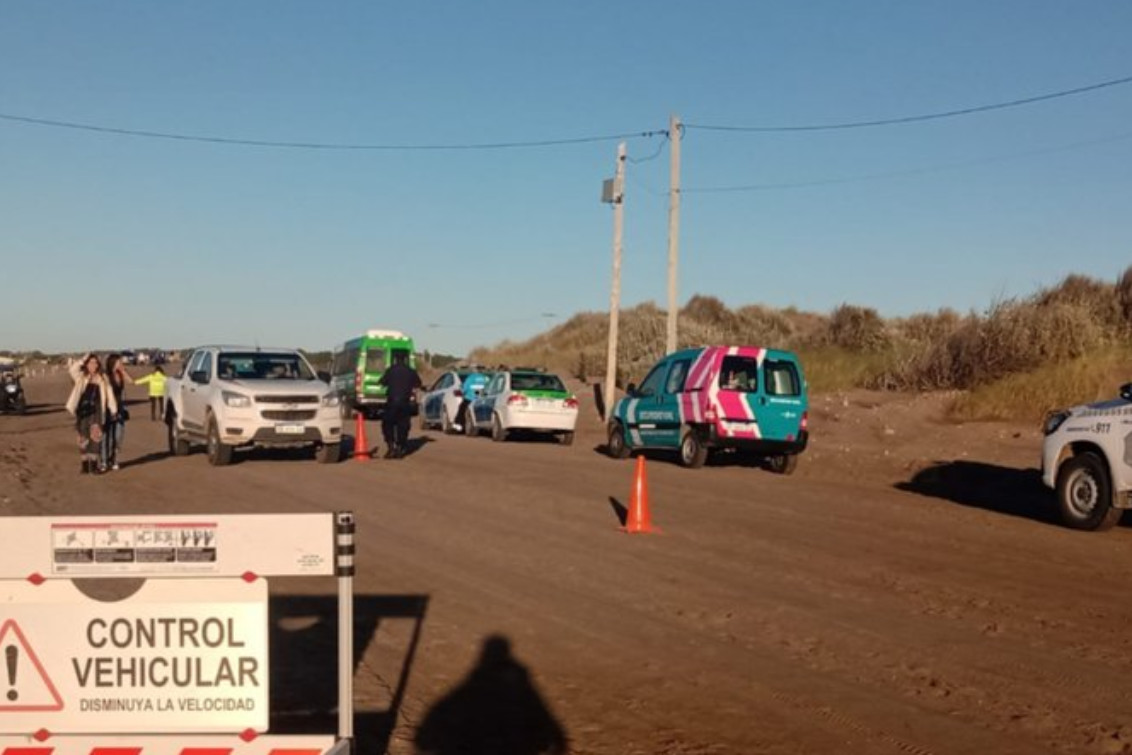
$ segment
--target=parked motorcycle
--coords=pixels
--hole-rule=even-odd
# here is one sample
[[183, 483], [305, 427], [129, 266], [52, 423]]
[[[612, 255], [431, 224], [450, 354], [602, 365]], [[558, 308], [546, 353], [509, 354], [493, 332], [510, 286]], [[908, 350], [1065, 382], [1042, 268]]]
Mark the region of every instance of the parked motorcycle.
[[0, 412], [8, 413], [25, 414], [27, 409], [26, 399], [21, 382], [21, 376], [15, 365], [0, 364]]

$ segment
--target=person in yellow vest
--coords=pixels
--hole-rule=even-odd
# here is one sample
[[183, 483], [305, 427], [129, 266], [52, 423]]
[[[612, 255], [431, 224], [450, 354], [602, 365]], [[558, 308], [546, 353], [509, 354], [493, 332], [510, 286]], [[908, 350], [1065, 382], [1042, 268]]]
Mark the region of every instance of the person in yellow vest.
[[154, 371], [148, 375], [135, 380], [135, 384], [148, 384], [151, 413], [151, 420], [155, 421], [163, 419], [164, 399], [165, 395], [166, 377], [161, 366], [155, 366]]

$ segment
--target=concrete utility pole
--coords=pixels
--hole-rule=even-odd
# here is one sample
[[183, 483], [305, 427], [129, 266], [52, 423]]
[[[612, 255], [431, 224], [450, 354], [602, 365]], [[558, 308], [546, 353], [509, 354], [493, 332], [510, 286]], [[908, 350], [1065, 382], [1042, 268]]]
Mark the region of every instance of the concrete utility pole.
[[668, 301], [666, 343], [666, 353], [673, 353], [677, 348], [677, 318], [678, 312], [677, 289], [677, 268], [679, 241], [680, 185], [680, 168], [682, 125], [678, 117], [674, 115], [670, 116], [669, 137], [671, 142], [670, 151], [670, 188], [668, 246]]
[[619, 317], [620, 287], [622, 251], [624, 183], [626, 156], [626, 143], [622, 142], [618, 145], [615, 177], [612, 182], [606, 181], [603, 190], [603, 201], [611, 203], [614, 211], [613, 264], [610, 304], [610, 316], [607, 352], [607, 366], [603, 397], [603, 419], [608, 420], [614, 401], [616, 382]]

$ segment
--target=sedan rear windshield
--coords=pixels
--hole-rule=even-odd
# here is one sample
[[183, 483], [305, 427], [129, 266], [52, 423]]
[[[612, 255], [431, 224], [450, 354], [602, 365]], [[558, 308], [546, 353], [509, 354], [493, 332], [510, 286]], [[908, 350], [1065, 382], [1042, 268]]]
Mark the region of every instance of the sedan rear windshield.
[[511, 390], [536, 390], [565, 392], [565, 387], [557, 375], [532, 373], [513, 373], [511, 377]]
[[280, 353], [264, 352], [242, 353], [221, 353], [218, 358], [218, 374], [221, 379], [265, 379], [288, 380], [312, 380], [316, 378], [307, 364], [295, 353]]

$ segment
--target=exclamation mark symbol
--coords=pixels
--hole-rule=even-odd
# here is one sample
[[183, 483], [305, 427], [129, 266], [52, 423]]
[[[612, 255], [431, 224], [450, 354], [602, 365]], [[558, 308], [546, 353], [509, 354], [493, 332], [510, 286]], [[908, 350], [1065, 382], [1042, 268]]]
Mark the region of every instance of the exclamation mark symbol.
[[7, 672], [8, 682], [11, 688], [7, 693], [7, 699], [14, 702], [18, 699], [19, 694], [15, 688], [19, 654], [18, 646], [10, 645], [5, 648], [5, 657]]

